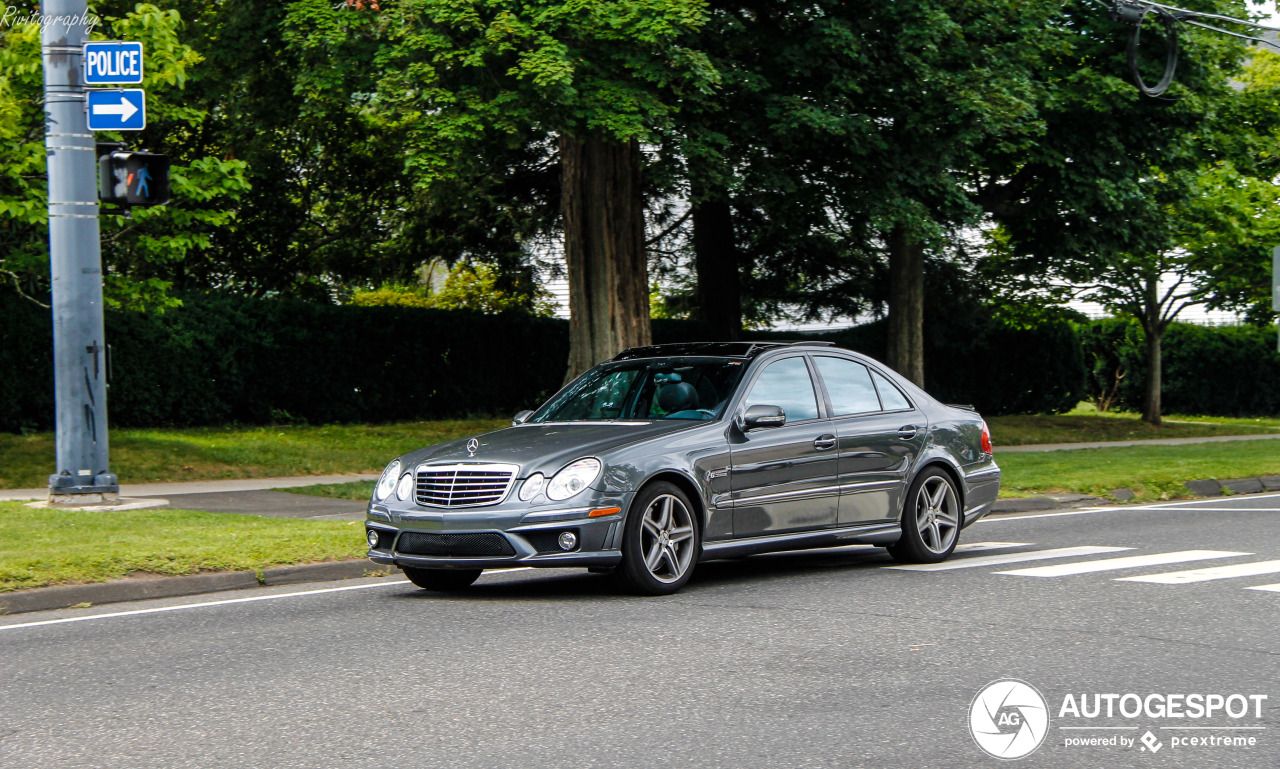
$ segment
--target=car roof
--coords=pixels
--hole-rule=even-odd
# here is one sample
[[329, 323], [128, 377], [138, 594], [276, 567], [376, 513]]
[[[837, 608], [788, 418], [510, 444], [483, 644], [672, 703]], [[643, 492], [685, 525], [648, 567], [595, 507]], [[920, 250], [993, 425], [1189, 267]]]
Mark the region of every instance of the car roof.
[[834, 346], [834, 342], [806, 340], [800, 341], [710, 342], [678, 343], [645, 346], [629, 348], [616, 355], [612, 360], [619, 361], [661, 357], [690, 356], [737, 357], [748, 359], [753, 359], [770, 350], [794, 347], [806, 347], [829, 348]]

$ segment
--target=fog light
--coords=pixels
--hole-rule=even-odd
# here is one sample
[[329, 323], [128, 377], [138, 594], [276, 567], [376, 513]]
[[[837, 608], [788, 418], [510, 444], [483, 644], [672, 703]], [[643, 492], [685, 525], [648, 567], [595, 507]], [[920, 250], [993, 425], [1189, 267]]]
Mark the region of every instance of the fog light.
[[367, 539], [371, 548], [376, 548], [379, 541], [379, 535], [377, 531], [370, 529], [367, 532]]
[[577, 534], [567, 531], [560, 534], [558, 538], [558, 544], [561, 549], [565, 551], [573, 550], [576, 546], [578, 541]]

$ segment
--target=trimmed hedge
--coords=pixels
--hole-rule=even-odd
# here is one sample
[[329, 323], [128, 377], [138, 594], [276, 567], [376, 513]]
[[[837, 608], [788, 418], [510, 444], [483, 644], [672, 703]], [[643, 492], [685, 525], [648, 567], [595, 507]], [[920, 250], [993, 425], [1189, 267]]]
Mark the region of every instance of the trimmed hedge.
[[[377, 422], [512, 412], [535, 405], [559, 388], [568, 354], [568, 328], [564, 320], [495, 316], [469, 312], [405, 308], [330, 306], [287, 300], [258, 300], [221, 296], [184, 297], [185, 306], [158, 315], [108, 311], [105, 317], [113, 364], [108, 409], [112, 425], [121, 427], [280, 423]], [[48, 312], [11, 295], [0, 294], [0, 431], [50, 430], [54, 418], [51, 327]]]
[[[160, 315], [107, 311], [106, 330], [114, 361], [108, 414], [117, 427], [186, 426], [226, 424], [377, 422], [511, 413], [540, 403], [560, 386], [568, 353], [568, 323], [562, 320], [414, 308], [331, 306], [291, 300], [258, 300], [222, 295], [184, 296], [185, 305]], [[1106, 321], [1079, 327], [1058, 320], [1021, 328], [977, 315], [930, 320], [926, 344], [926, 388], [942, 401], [973, 404], [986, 414], [1062, 412], [1084, 398], [1089, 368], [1125, 367], [1120, 406], [1139, 408], [1143, 371], [1141, 334], [1122, 321]], [[1234, 415], [1280, 413], [1280, 356], [1275, 351], [1275, 330], [1174, 325], [1165, 339], [1165, 405], [1170, 412]], [[0, 431], [50, 430], [54, 415], [49, 312], [10, 293], [0, 293]], [[884, 359], [885, 324], [881, 322], [812, 336]], [[695, 322], [654, 320], [655, 343], [708, 339], [705, 329]], [[795, 339], [805, 335], [768, 332], [749, 335], [758, 339]]]
[[[1174, 322], [1162, 338], [1162, 411], [1166, 413], [1237, 417], [1280, 415], [1280, 354], [1277, 350], [1277, 329], [1251, 326], [1210, 327]], [[1081, 329], [1095, 371], [1090, 383], [1091, 398], [1103, 387], [1112, 387], [1116, 370], [1123, 373], [1117, 399], [1120, 409], [1142, 411], [1147, 368], [1144, 333], [1136, 321], [1110, 319], [1095, 322]]]
[[[930, 324], [931, 333], [925, 337], [925, 390], [943, 402], [975, 405], [982, 414], [1060, 413], [1073, 409], [1085, 394], [1083, 354], [1077, 331], [1067, 321], [1048, 320], [1034, 327], [1019, 327], [992, 319], [978, 319], [952, 324], [941, 321]], [[881, 360], [887, 357], [887, 325], [882, 321], [815, 336]]]

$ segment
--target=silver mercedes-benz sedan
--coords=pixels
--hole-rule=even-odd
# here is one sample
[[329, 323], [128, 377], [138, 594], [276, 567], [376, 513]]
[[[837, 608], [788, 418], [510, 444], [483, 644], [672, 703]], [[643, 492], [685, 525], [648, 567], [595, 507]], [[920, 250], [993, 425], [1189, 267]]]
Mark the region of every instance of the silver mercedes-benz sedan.
[[445, 591], [464, 589], [489, 567], [581, 567], [615, 574], [633, 591], [654, 595], [674, 593], [689, 580], [698, 561], [773, 551], [864, 544], [883, 546], [900, 562], [938, 562], [952, 554], [961, 530], [988, 513], [1001, 483], [986, 424], [972, 408], [942, 404], [880, 363], [862, 355], [820, 343], [741, 342], [662, 345], [629, 349], [577, 377], [537, 410], [518, 414], [509, 428], [424, 448], [393, 460], [381, 475], [366, 514], [370, 559], [398, 566], [420, 588]]

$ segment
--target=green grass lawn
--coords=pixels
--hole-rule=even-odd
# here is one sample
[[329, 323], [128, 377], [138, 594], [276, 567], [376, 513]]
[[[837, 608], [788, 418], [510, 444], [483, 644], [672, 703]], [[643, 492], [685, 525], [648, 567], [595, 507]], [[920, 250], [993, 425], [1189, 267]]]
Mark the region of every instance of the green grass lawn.
[[[424, 446], [495, 429], [511, 424], [505, 419], [481, 419], [370, 425], [247, 427], [179, 429], [121, 429], [110, 432], [110, 468], [124, 483], [131, 483], [378, 472], [395, 456]], [[54, 465], [54, 437], [51, 432], [24, 436], [0, 433], [0, 488], [43, 488]]]
[[276, 491], [330, 498], [366, 501], [371, 498], [376, 481], [357, 481], [346, 483], [281, 488]]
[[[1208, 478], [1239, 478], [1280, 475], [1280, 438], [1273, 441], [1230, 442], [1179, 446], [1151, 446], [1027, 453], [1001, 453], [997, 444], [997, 462], [1003, 468], [1002, 497], [1018, 497], [1067, 492], [1104, 496], [1115, 488], [1131, 488], [1144, 500], [1185, 498], [1190, 496], [1183, 482]], [[289, 492], [363, 501], [370, 498], [374, 481], [279, 489]]]
[[[120, 429], [111, 432], [111, 468], [124, 483], [131, 483], [377, 472], [394, 456], [426, 445], [493, 430], [510, 423], [502, 418], [371, 425], [293, 426], [177, 429]], [[1132, 414], [1100, 414], [1085, 406], [1066, 415], [988, 417], [996, 447], [1029, 444], [1242, 434], [1280, 431], [1280, 419], [1240, 420], [1173, 416], [1161, 429], [1148, 426]], [[54, 465], [54, 441], [51, 432], [24, 436], [0, 433], [0, 488], [43, 488]], [[350, 498], [362, 498], [366, 493], [345, 488], [331, 493]]]
[[1083, 493], [1104, 496], [1112, 489], [1131, 488], [1142, 500], [1184, 498], [1191, 495], [1183, 485], [1185, 481], [1210, 478], [1225, 479], [1280, 475], [1280, 439], [1263, 441], [1231, 442], [1169, 446], [1148, 446], [1024, 453], [1001, 453], [997, 444], [996, 460], [1003, 470], [1001, 496], [1017, 497], [1059, 492]]
[[137, 510], [107, 513], [93, 510], [33, 509], [21, 503], [0, 503], [0, 592], [58, 584], [101, 582], [134, 574], [181, 575], [207, 571], [248, 571], [293, 564], [362, 558], [366, 551], [362, 522], [319, 521], [162, 509]]
[[1280, 419], [1215, 418], [1187, 416], [1168, 416], [1160, 428], [1142, 422], [1138, 414], [1121, 412], [1099, 413], [1086, 403], [1071, 412], [1060, 415], [1026, 415], [986, 417], [995, 446], [1061, 443], [1139, 440], [1146, 439], [1242, 435], [1280, 431]]

